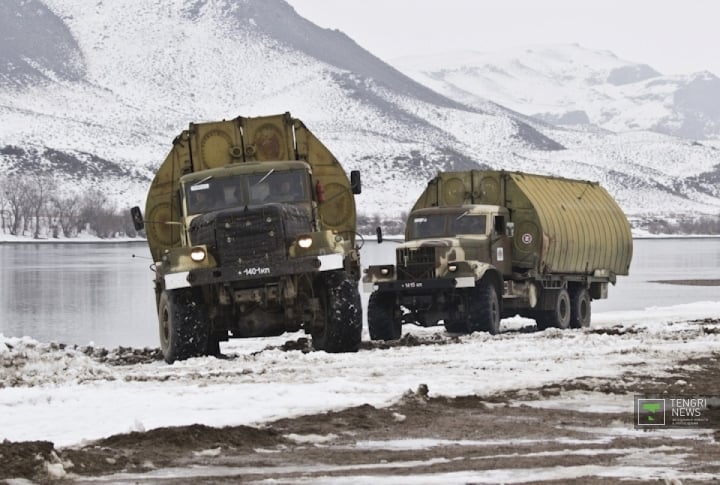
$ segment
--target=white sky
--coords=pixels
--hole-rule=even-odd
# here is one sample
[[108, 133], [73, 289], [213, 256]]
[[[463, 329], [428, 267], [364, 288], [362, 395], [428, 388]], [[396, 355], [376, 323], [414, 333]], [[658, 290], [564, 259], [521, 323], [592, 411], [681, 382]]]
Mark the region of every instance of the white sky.
[[411, 0], [287, 0], [300, 15], [322, 27], [341, 30], [363, 47], [384, 60], [410, 55], [458, 50], [497, 51], [511, 47], [541, 44], [577, 43], [586, 48], [611, 51], [621, 58], [650, 65], [663, 74], [683, 74], [704, 70], [720, 75], [720, 58], [715, 47], [720, 43], [720, 3], [716, 0]]

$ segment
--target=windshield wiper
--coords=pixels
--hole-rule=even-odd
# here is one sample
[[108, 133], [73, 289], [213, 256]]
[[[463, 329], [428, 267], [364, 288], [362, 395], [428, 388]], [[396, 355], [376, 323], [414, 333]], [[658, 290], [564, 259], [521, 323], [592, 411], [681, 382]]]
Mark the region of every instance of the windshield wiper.
[[253, 185], [258, 185], [263, 182], [273, 173], [275, 169], [273, 168], [272, 168], [257, 182]]
[[192, 184], [194, 186], [201, 184], [213, 178], [212, 174]]

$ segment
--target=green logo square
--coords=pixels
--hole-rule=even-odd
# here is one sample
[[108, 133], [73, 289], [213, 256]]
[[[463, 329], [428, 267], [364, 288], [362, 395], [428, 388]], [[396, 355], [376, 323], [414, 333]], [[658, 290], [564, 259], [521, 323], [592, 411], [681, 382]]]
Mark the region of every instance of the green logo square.
[[665, 413], [665, 399], [642, 399], [640, 397], [637, 401], [637, 426], [666, 426]]

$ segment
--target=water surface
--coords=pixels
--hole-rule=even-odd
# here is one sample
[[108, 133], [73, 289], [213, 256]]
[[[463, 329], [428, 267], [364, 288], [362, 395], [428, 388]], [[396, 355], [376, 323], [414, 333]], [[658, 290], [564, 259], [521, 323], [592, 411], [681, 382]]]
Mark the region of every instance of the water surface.
[[[56, 244], [52, 243], [0, 244], [0, 265], [2, 272], [0, 287], [0, 332], [6, 336], [29, 336], [44, 342], [52, 341], [82, 345], [93, 344], [107, 347], [126, 346], [159, 346], [157, 322], [149, 254], [146, 243], [126, 243], [83, 244], [77, 243]], [[618, 285], [609, 287], [609, 299], [593, 301], [593, 313], [618, 310], [635, 310], [703, 301], [720, 301], [720, 287], [661, 284], [653, 280], [720, 279], [720, 238], [700, 238], [696, 239], [642, 239], [634, 241], [634, 253], [629, 277], [618, 277]], [[369, 239], [361, 251], [362, 265], [392, 262], [396, 244], [389, 240], [380, 245]], [[363, 294], [363, 305], [367, 305], [368, 294]]]

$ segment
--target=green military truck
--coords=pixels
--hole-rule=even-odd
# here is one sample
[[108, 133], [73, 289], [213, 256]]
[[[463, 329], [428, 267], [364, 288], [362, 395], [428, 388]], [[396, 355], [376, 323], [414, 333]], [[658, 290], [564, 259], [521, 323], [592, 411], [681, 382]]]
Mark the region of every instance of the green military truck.
[[[413, 207], [407, 221], [404, 243], [397, 246], [395, 264], [369, 266], [363, 278], [365, 292], [371, 292], [367, 311], [369, 332], [373, 340], [399, 339], [404, 323], [432, 326], [442, 321], [449, 332], [468, 333], [478, 330], [498, 334], [501, 319], [518, 314], [535, 320], [539, 329], [590, 326], [592, 299], [608, 298], [608, 283], [615, 283], [617, 275], [627, 275], [632, 257], [632, 237], [627, 218], [613, 198], [597, 183], [516, 172], [474, 171], [440, 173], [430, 182]], [[382, 242], [382, 234], [378, 229], [378, 241]]]
[[146, 228], [147, 238], [154, 263], [154, 281], [162, 352], [167, 363], [195, 356], [219, 354], [219, 342], [233, 338], [270, 336], [303, 329], [312, 336], [313, 348], [330, 352], [357, 351], [361, 339], [362, 313], [358, 288], [360, 260], [356, 239], [356, 213], [354, 195], [361, 192], [359, 172], [352, 172], [350, 180], [334, 155], [300, 121], [287, 114], [258, 117], [240, 117], [227, 121], [193, 123], [174, 140], [172, 149], [158, 170], [147, 195], [145, 219], [137, 206], [131, 210], [136, 229]]

